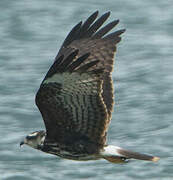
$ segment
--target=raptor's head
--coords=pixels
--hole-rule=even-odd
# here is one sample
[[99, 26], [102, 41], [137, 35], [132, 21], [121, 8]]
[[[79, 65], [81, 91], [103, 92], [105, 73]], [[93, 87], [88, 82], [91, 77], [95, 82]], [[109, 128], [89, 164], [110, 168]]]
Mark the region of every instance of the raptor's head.
[[25, 144], [32, 147], [32, 148], [39, 149], [42, 145], [45, 139], [46, 133], [46, 132], [42, 130], [43, 131], [37, 131], [33, 132], [25, 137], [24, 139], [20, 144], [21, 147], [24, 143]]

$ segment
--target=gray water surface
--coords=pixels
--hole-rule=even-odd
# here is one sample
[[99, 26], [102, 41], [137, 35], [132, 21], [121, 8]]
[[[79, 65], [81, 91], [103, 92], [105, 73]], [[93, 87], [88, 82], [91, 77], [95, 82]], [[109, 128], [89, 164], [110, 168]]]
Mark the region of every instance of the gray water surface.
[[[112, 0], [106, 1], [102, 0], [74, 1], [66, 0], [62, 1], [58, 0], [16, 0], [12, 1], [8, 0], [1, 0], [0, 5], [0, 97], [0, 180], [55, 180], [103, 180], [171, 180], [173, 176], [173, 125], [172, 121], [173, 115], [173, 10], [173, 4], [171, 0], [164, 1], [160, 0], [155, 1], [151, 0], [142, 1], [138, 0]], [[123, 165], [111, 164], [104, 160], [83, 162], [78, 162], [61, 159], [57, 157], [37, 151], [28, 147], [20, 148], [19, 144], [22, 138], [29, 133], [37, 130], [44, 129], [44, 125], [40, 114], [34, 102], [35, 95], [44, 76], [51, 64], [60, 46], [67, 34], [75, 24], [81, 20], [85, 19], [96, 10], [99, 10], [101, 14], [107, 11], [112, 11], [111, 17], [109, 21], [117, 18], [121, 20], [118, 29], [123, 28], [127, 29], [120, 44], [119, 44], [113, 76], [115, 88], [115, 106], [111, 124], [109, 130], [108, 140], [109, 144], [113, 144], [141, 152], [149, 153], [162, 157], [158, 163], [154, 163], [139, 161], [133, 161], [129, 164]]]

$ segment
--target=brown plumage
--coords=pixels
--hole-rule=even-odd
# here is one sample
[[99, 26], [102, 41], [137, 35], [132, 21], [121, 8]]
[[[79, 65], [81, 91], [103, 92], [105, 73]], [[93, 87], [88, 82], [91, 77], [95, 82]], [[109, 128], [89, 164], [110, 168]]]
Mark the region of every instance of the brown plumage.
[[[105, 35], [119, 22], [117, 20], [110, 23], [98, 31], [98, 30], [107, 19], [111, 13], [106, 13], [98, 19], [96, 20], [98, 14], [98, 10], [88, 18], [84, 23], [80, 22], [74, 27], [65, 40], [56, 58], [54, 63], [50, 69], [41, 85], [36, 97], [36, 103], [44, 119], [47, 130], [47, 138], [54, 139], [63, 143], [69, 143], [69, 137], [74, 140], [76, 136], [86, 139], [94, 144], [101, 146], [105, 146], [107, 128], [110, 120], [113, 107], [113, 90], [111, 74], [113, 68], [114, 56], [116, 49], [116, 44], [121, 40], [120, 35], [126, 30], [120, 30], [108, 35]], [[67, 66], [74, 61], [73, 65], [77, 61], [76, 57], [84, 56], [86, 57], [81, 64], [77, 64], [77, 68], [82, 70], [80, 73], [75, 71], [68, 72]], [[44, 83], [56, 74], [57, 73], [57, 80], [53, 81], [50, 83]], [[97, 63], [91, 64], [89, 70], [82, 69], [82, 67], [89, 63], [93, 62], [93, 61]], [[58, 80], [58, 76], [64, 77], [63, 85]], [[98, 73], [91, 70], [97, 70], [100, 69], [105, 69]], [[93, 72], [93, 76], [89, 72]]]
[[113, 92], [112, 73], [117, 42], [118, 44], [121, 39], [120, 35], [125, 31], [124, 29], [109, 33], [118, 23], [118, 20], [113, 21], [103, 27], [102, 26], [104, 22], [108, 19], [110, 12], [106, 13], [97, 19], [98, 13], [96, 10], [84, 23], [80, 22], [73, 28], [66, 38], [56, 57], [54, 62], [41, 84], [36, 96], [36, 103], [42, 115], [46, 127], [46, 131], [37, 131], [27, 136], [21, 144], [27, 144], [32, 147], [43, 151], [49, 153], [57, 155], [61, 157], [76, 160], [94, 160], [102, 158], [114, 163], [123, 162], [130, 158], [145, 160], [155, 161], [159, 158], [126, 150], [125, 150], [116, 146], [106, 145], [106, 138], [108, 127], [110, 121], [113, 108], [114, 97]]

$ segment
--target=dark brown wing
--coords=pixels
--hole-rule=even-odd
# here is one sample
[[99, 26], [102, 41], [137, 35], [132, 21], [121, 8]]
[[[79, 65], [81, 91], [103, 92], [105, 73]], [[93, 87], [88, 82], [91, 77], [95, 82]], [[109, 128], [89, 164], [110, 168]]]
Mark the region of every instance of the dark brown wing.
[[43, 117], [45, 124], [47, 132], [47, 136], [49, 140], [52, 140], [57, 142], [61, 142], [61, 144], [68, 144], [70, 140], [71, 143], [77, 141], [77, 139], [83, 139], [94, 144], [104, 145], [107, 127], [108, 117], [108, 113], [101, 94], [102, 90], [102, 79], [103, 69], [92, 69], [99, 61], [94, 59], [88, 63], [83, 64], [89, 57], [89, 53], [85, 54], [77, 59], [75, 59], [78, 53], [78, 49], [65, 58], [61, 56], [56, 60], [48, 72], [40, 87], [40, 88], [36, 96], [36, 103]]
[[103, 76], [104, 77], [103, 88], [102, 96], [107, 108], [110, 117], [111, 119], [111, 115], [113, 108], [113, 104], [114, 100], [111, 73], [113, 69], [114, 57], [114, 55], [116, 51], [116, 45], [121, 39], [120, 35], [125, 31], [124, 29], [120, 30], [117, 31], [107, 35], [107, 33], [111, 30], [118, 24], [119, 20], [116, 20], [111, 22], [105, 26], [100, 29], [99, 29], [108, 18], [110, 16], [110, 12], [108, 12], [103, 15], [99, 18], [97, 20], [98, 12], [97, 10], [96, 12], [91, 15], [84, 23], [80, 22], [73, 28], [66, 38], [55, 60], [62, 55], [66, 56], [70, 53], [75, 49], [79, 49], [79, 54], [81, 55], [90, 52], [90, 57], [85, 61], [86, 63], [92, 61], [92, 59], [97, 59], [100, 61], [97, 65], [98, 69], [99, 68], [105, 67], [105, 72]]
[[[107, 128], [110, 120], [113, 107], [113, 91], [111, 74], [113, 67], [113, 61], [117, 43], [122, 39], [119, 36], [126, 30], [120, 30], [107, 35], [106, 34], [118, 24], [118, 20], [111, 22], [99, 30], [99, 29], [109, 16], [109, 12], [105, 14], [96, 20], [98, 14], [98, 10], [90, 16], [84, 23], [80, 22], [73, 28], [65, 40], [57, 56], [53, 65], [47, 74], [36, 96], [36, 103], [44, 119], [49, 138], [54, 140], [66, 142], [71, 139], [87, 139], [91, 140], [95, 143], [103, 145], [105, 144]], [[76, 53], [76, 49], [79, 51], [77, 56], [82, 56], [82, 65], [79, 60], [75, 60]], [[69, 61], [71, 64], [71, 72], [68, 71]], [[80, 69], [80, 73], [75, 71], [74, 67]], [[98, 70], [95, 69], [104, 69], [104, 73]], [[91, 56], [87, 56], [88, 51]]]

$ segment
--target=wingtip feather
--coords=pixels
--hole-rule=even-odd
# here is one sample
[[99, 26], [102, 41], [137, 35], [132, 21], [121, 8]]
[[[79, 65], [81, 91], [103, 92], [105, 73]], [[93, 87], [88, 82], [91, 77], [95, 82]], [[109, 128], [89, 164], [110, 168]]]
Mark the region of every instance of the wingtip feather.
[[111, 13], [111, 12], [112, 11], [109, 11], [104, 14], [107, 14], [109, 17]]
[[99, 10], [97, 10], [92, 14], [97, 14], [98, 15], [99, 14]]

